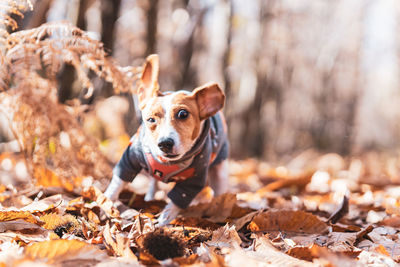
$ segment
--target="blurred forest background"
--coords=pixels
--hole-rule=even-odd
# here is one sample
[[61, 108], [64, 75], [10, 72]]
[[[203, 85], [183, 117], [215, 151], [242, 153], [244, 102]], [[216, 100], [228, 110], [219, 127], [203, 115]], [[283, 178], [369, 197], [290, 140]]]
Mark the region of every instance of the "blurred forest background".
[[[33, 0], [33, 10], [26, 12], [24, 19], [18, 18], [21, 29], [29, 29], [50, 21], [66, 20], [82, 29], [90, 32], [91, 37], [103, 42], [107, 52], [121, 65], [140, 66], [148, 54], [157, 53], [160, 57], [160, 84], [162, 90], [192, 89], [211, 80], [218, 82], [228, 95], [225, 110], [227, 118], [233, 158], [256, 157], [273, 161], [312, 148], [325, 152], [336, 152], [344, 155], [355, 154], [372, 149], [395, 150], [400, 144], [399, 38], [399, 3], [395, 0], [288, 1], [284, 0], [176, 0], [172, 1], [144, 0]], [[113, 96], [112, 86], [100, 79], [95, 83], [95, 92], [89, 100], [83, 99], [74, 68], [65, 65], [59, 77], [60, 84], [58, 96], [63, 103], [79, 97], [95, 111], [97, 117], [109, 123], [101, 129], [91, 130], [101, 140], [118, 136], [124, 133], [133, 134], [138, 126], [131, 95]]]

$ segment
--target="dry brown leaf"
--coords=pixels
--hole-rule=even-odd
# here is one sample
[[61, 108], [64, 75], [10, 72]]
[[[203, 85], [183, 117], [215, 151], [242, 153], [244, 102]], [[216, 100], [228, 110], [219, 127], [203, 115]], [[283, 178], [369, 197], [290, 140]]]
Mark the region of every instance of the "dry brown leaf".
[[328, 230], [328, 226], [317, 217], [315, 215], [302, 211], [289, 211], [281, 210], [279, 211], [267, 211], [259, 214], [255, 216], [248, 226], [250, 230], [254, 232], [263, 231], [279, 231], [295, 233], [316, 234], [320, 234], [325, 232]]
[[134, 209], [139, 210], [143, 213], [155, 214], [161, 212], [164, 207], [165, 207], [166, 203], [164, 200], [157, 200], [145, 201], [144, 199], [144, 195], [134, 193], [130, 191], [122, 191], [119, 197], [121, 201], [121, 202]]
[[399, 215], [395, 215], [386, 218], [380, 222], [379, 221], [379, 225], [388, 226], [396, 228], [399, 228], [400, 226], [400, 216]]
[[182, 266], [195, 265], [198, 260], [199, 256], [197, 254], [193, 254], [188, 257], [177, 257], [172, 259], [174, 263], [178, 264], [178, 266]]
[[355, 249], [354, 245], [357, 239], [357, 233], [351, 233], [337, 232], [333, 232], [328, 235], [326, 243], [327, 247], [331, 250], [337, 252], [347, 252], [352, 251]]
[[62, 196], [61, 194], [57, 194], [37, 201], [35, 201], [24, 207], [19, 210], [24, 211], [28, 211], [32, 213], [41, 212], [45, 212], [49, 210], [59, 206], [62, 202]]
[[227, 218], [231, 216], [233, 210], [236, 204], [236, 195], [227, 193], [216, 197], [212, 199], [210, 203], [199, 204], [194, 206], [191, 206], [185, 210], [180, 213], [186, 217], [201, 217], [206, 218], [212, 222], [225, 222]]
[[64, 240], [54, 240], [39, 242], [26, 247], [24, 251], [25, 256], [29, 259], [40, 259], [46, 262], [51, 264], [56, 263], [61, 263], [67, 260], [86, 260], [94, 262], [98, 262], [105, 258], [106, 254], [94, 246], [86, 243], [82, 241], [74, 240]]
[[82, 193], [83, 197], [96, 202], [99, 206], [108, 216], [112, 218], [116, 218], [120, 216], [119, 212], [114, 206], [112, 201], [105, 197], [103, 193], [96, 187], [93, 186], [89, 188], [89, 189]]
[[251, 212], [244, 216], [233, 221], [234, 226], [235, 224], [236, 229], [240, 230], [243, 227], [253, 219], [254, 217], [255, 216], [261, 212], [259, 211], [253, 211], [255, 212]]
[[145, 251], [141, 251], [139, 255], [139, 259], [142, 264], [149, 266], [156, 266], [160, 265], [160, 262], [150, 254]]
[[0, 243], [4, 243], [20, 241], [25, 243], [26, 244], [30, 244], [34, 242], [39, 242], [48, 240], [51, 236], [51, 232], [48, 231], [42, 228], [38, 231], [34, 230], [33, 232], [29, 229], [28, 228], [28, 233], [26, 234], [19, 232], [15, 232], [7, 231], [9, 232], [0, 233]]
[[155, 227], [153, 222], [151, 218], [147, 217], [145, 214], [140, 214], [136, 216], [130, 231], [128, 235], [129, 238], [135, 240], [139, 237], [150, 232], [154, 231]]
[[316, 262], [323, 263], [320, 265], [327, 266], [325, 265], [332, 266], [336, 266], [361, 267], [364, 266], [354, 259], [356, 257], [360, 254], [361, 250], [341, 253], [335, 253], [331, 251], [325, 247], [322, 247], [317, 245], [313, 245], [310, 248], [311, 255], [315, 257], [313, 261]]
[[20, 219], [24, 220], [24, 221], [40, 225], [41, 223], [36, 217], [29, 212], [27, 211], [0, 211], [0, 222], [11, 221], [12, 221]]
[[128, 258], [132, 260], [137, 261], [137, 258], [130, 249], [130, 242], [129, 238], [124, 237], [120, 234], [116, 234], [116, 238], [115, 241], [112, 235], [111, 231], [108, 221], [107, 223], [103, 230], [103, 236], [106, 243], [111, 249], [114, 255], [123, 257]]
[[349, 209], [349, 200], [347, 196], [344, 196], [342, 202], [342, 203], [334, 213], [329, 217], [328, 222], [329, 223], [335, 224], [336, 223], [348, 213]]
[[198, 228], [215, 230], [221, 227], [221, 226], [205, 219], [192, 217], [180, 217], [175, 219], [174, 219], [170, 224], [178, 226], [199, 227]]
[[291, 256], [296, 258], [308, 261], [312, 261], [313, 259], [317, 257], [317, 255], [314, 255], [312, 250], [314, 246], [318, 246], [314, 244], [310, 247], [296, 247], [289, 249], [286, 253]]
[[257, 236], [251, 249], [247, 250], [237, 249], [239, 248], [234, 249], [229, 253], [229, 257], [225, 257], [229, 266], [289, 266], [294, 267], [307, 266], [316, 266], [318, 265], [305, 261], [289, 256], [273, 247], [270, 241], [266, 237], [262, 236]]
[[24, 220], [20, 219], [17, 220], [1, 222], [0, 223], [0, 232], [2, 233], [8, 231], [20, 231], [24, 232], [24, 231], [32, 233], [44, 233], [45, 231], [44, 229], [36, 224], [28, 222]]
[[241, 240], [235, 228], [235, 226], [229, 226], [227, 223], [225, 226], [213, 231], [212, 238], [211, 240], [207, 242], [207, 245], [220, 248], [224, 247], [233, 248], [239, 248], [242, 241]]
[[385, 248], [392, 258], [396, 261], [400, 260], [400, 240], [399, 240], [397, 235], [396, 234], [396, 230], [389, 227], [379, 227], [372, 230], [369, 234], [368, 232], [368, 236], [377, 246], [381, 245]]
[[361, 231], [361, 228], [359, 226], [353, 225], [347, 225], [339, 223], [334, 224], [336, 225], [331, 225], [333, 233], [334, 232], [357, 232]]
[[358, 257], [358, 261], [360, 264], [360, 266], [388, 266], [393, 267], [398, 266], [398, 262], [397, 264], [392, 258], [377, 252], [373, 251], [367, 251], [363, 250]]
[[300, 189], [301, 190], [311, 181], [312, 173], [310, 172], [296, 177], [288, 177], [282, 178], [263, 187], [258, 190], [257, 191], [258, 194], [262, 195], [268, 192], [275, 191], [283, 188], [295, 186], [295, 187]]

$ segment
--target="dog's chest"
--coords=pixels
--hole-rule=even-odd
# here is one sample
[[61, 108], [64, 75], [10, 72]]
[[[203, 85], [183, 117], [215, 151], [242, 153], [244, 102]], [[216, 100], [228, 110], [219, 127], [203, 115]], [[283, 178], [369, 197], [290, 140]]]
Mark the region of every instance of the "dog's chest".
[[151, 153], [146, 153], [144, 154], [147, 166], [147, 171], [151, 176], [160, 181], [165, 182], [176, 182], [181, 181], [194, 176], [195, 172], [195, 168], [189, 166], [193, 163], [193, 159], [191, 159], [181, 162], [173, 164], [163, 164], [155, 159], [154, 158]]

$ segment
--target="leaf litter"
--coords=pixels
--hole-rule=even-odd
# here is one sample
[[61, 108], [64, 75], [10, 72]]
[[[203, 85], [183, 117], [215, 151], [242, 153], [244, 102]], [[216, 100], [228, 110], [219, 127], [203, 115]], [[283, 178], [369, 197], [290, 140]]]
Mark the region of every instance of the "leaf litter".
[[[90, 38], [84, 31], [64, 23], [49, 23], [33, 29], [3, 34], [0, 41], [6, 45], [0, 52], [0, 60], [4, 66], [0, 72], [0, 112], [11, 115], [9, 119], [22, 152], [0, 154], [0, 266], [141, 266], [145, 265], [228, 266], [397, 266], [400, 261], [400, 170], [394, 163], [399, 162], [400, 155], [371, 152], [355, 157], [343, 157], [334, 153], [320, 154], [314, 151], [306, 151], [281, 164], [250, 159], [242, 161], [230, 160], [229, 193], [216, 197], [208, 186], [200, 193], [189, 208], [185, 210], [167, 227], [157, 228], [157, 217], [166, 204], [167, 185], [161, 188], [158, 200], [146, 202], [140, 192], [147, 192], [146, 181], [134, 190], [129, 186], [121, 193], [119, 201], [113, 203], [102, 194], [110, 178], [112, 165], [107, 157], [118, 159], [129, 137], [120, 136], [101, 144], [87, 134], [77, 119], [85, 116], [83, 106], [72, 102], [68, 106], [57, 102], [57, 75], [65, 63], [73, 66], [88, 98], [93, 91], [93, 85], [89, 76], [93, 74], [112, 84], [115, 92], [136, 92], [133, 85], [141, 68], [118, 66], [105, 52], [101, 43]], [[0, 25], [17, 29], [17, 22], [5, 12], [0, 17]], [[7, 11], [17, 15], [25, 8], [14, 8], [12, 0]], [[20, 1], [28, 6], [31, 1]], [[119, 144], [117, 148], [106, 144]]]
[[[87, 186], [78, 193], [70, 192], [60, 193], [56, 190], [40, 194], [47, 187], [35, 184], [36, 193], [28, 196], [19, 194], [18, 188], [5, 188], [3, 194], [7, 193], [9, 197], [0, 202], [0, 260], [9, 257], [10, 261], [2, 261], [6, 267], [33, 262], [60, 266], [73, 262], [80, 262], [90, 266], [100, 265], [106, 263], [113, 264], [156, 265], [160, 264], [197, 265], [218, 265], [237, 266], [244, 264], [299, 266], [365, 266], [377, 264], [384, 266], [396, 266], [400, 261], [400, 246], [399, 215], [397, 205], [398, 185], [374, 186], [361, 182], [355, 191], [348, 190], [347, 195], [333, 187], [334, 182], [346, 169], [331, 173], [327, 182], [329, 189], [317, 192], [306, 184], [292, 184], [287, 182], [291, 174], [287, 170], [287, 176], [271, 176], [270, 184], [283, 179], [282, 186], [273, 186], [270, 191], [241, 191], [239, 184], [245, 184], [250, 179], [258, 179], [260, 184], [265, 183], [265, 177], [258, 172], [279, 172], [272, 167], [268, 170], [253, 169], [255, 173], [232, 171], [230, 175], [231, 192], [217, 197], [209, 196], [211, 188], [206, 188], [188, 209], [184, 210], [169, 226], [160, 228], [156, 226], [158, 214], [165, 205], [164, 199], [146, 202], [141, 195], [135, 194], [128, 187], [121, 195], [121, 200], [114, 203], [104, 197], [100, 189], [93, 185]], [[258, 199], [265, 204], [257, 208], [254, 199]], [[23, 206], [8, 201], [12, 197], [15, 203], [27, 203]], [[244, 161], [232, 164], [248, 164]], [[260, 161], [259, 165], [268, 166]], [[321, 171], [315, 168], [314, 173]]]

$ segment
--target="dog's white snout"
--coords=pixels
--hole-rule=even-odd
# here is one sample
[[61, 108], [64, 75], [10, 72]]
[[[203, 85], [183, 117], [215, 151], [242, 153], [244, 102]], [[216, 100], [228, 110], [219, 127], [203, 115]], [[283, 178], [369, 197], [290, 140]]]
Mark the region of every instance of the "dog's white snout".
[[175, 143], [174, 139], [173, 139], [169, 137], [162, 137], [164, 138], [160, 138], [158, 142], [158, 146], [160, 149], [162, 151], [166, 153], [171, 153], [173, 150]]

